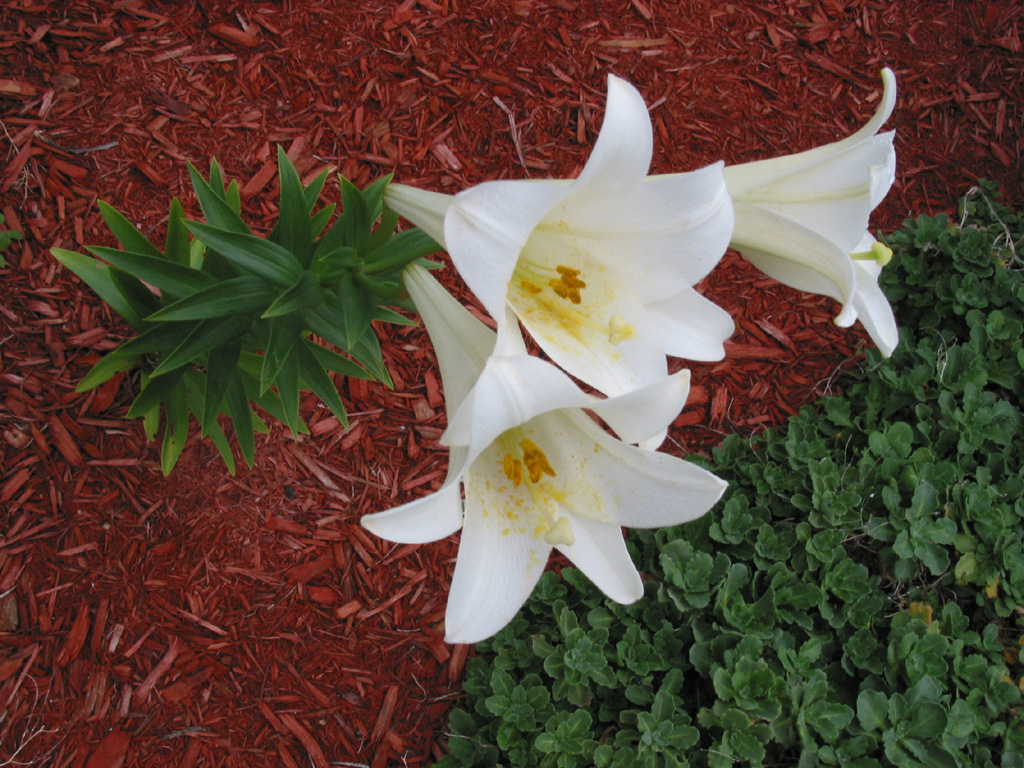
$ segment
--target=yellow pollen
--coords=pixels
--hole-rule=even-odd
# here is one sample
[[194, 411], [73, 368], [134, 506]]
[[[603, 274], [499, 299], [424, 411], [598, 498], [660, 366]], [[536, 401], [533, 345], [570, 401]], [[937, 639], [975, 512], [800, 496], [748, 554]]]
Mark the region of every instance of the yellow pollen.
[[537, 483], [544, 474], [554, 477], [556, 473], [549, 463], [545, 454], [535, 443], [528, 439], [525, 439], [520, 443], [523, 450], [523, 462], [527, 467], [531, 483]]
[[522, 280], [520, 284], [523, 289], [530, 293], [535, 294], [541, 293], [543, 289], [540, 287], [526, 280]]
[[503, 471], [507, 478], [512, 482], [514, 487], [518, 488], [521, 484], [523, 479], [522, 464], [520, 461], [509, 454], [505, 454], [503, 461]]
[[582, 301], [580, 293], [581, 289], [586, 288], [586, 283], [578, 278], [580, 271], [563, 265], [557, 265], [556, 270], [561, 277], [550, 280], [548, 284], [559, 297], [570, 301], [574, 304], [578, 304]]
[[632, 338], [635, 334], [635, 329], [631, 324], [627, 323], [621, 315], [613, 315], [609, 320], [608, 330], [609, 334], [609, 340], [612, 345], [616, 345], [628, 339]]
[[546, 543], [552, 546], [563, 545], [570, 546], [574, 543], [575, 539], [569, 519], [565, 517], [561, 517], [555, 522], [554, 526], [544, 533], [544, 539]]

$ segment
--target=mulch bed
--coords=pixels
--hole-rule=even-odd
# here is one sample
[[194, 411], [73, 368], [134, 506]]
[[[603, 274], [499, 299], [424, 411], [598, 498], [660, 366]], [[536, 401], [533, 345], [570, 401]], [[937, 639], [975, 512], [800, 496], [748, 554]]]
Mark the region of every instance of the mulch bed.
[[[424, 766], [443, 753], [446, 713], [458, 700], [467, 647], [444, 645], [442, 620], [457, 540], [417, 547], [391, 545], [360, 530], [357, 518], [437, 489], [444, 476], [447, 452], [435, 443], [445, 423], [433, 353], [420, 328], [381, 328], [395, 391], [348, 381], [341, 390], [352, 417], [348, 431], [312, 399], [305, 406], [313, 434], [296, 442], [279, 426], [258, 440], [256, 466], [230, 477], [210, 445], [193, 438], [171, 477], [161, 477], [156, 445], [146, 443], [139, 423], [122, 419], [138, 382], [130, 374], [86, 395], [73, 390], [90, 365], [125, 338], [128, 328], [49, 255], [49, 248], [113, 243], [97, 211], [96, 199], [108, 200], [150, 235], [161, 235], [172, 195], [196, 217], [184, 162], [204, 167], [214, 155], [242, 185], [246, 217], [263, 231], [275, 212], [274, 146], [282, 144], [305, 176], [330, 166], [360, 185], [391, 171], [399, 181], [447, 192], [495, 178], [570, 176], [580, 169], [600, 128], [607, 71], [625, 76], [644, 92], [657, 131], [654, 172], [692, 169], [721, 158], [733, 163], [803, 149], [848, 135], [870, 115], [881, 93], [880, 67], [896, 69], [898, 182], [874, 222], [889, 231], [908, 216], [945, 210], [981, 176], [1002, 182], [1009, 202], [1023, 203], [1021, 5], [1015, 0], [967, 3], [867, 0], [775, 0], [727, 4], [660, 0], [407, 0], [403, 3], [74, 0], [57, 4], [20, 0], [0, 7], [0, 210], [27, 238], [7, 251], [0, 296], [0, 764], [117, 768], [121, 766]], [[842, 371], [858, 365], [865, 338], [860, 329], [837, 330], [831, 301], [789, 292], [730, 255], [702, 288], [738, 320], [730, 356], [722, 363], [694, 365], [694, 395], [670, 434], [668, 449], [681, 455], [709, 449], [726, 434], [771, 427], [824, 393], [840, 391]], [[467, 303], [472, 301], [449, 268], [444, 279]]]

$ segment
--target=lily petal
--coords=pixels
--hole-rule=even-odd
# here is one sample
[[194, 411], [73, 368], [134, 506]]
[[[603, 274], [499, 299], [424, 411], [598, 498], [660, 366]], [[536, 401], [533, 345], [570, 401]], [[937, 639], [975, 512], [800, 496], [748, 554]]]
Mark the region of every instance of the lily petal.
[[725, 357], [724, 342], [735, 332], [735, 325], [730, 314], [691, 288], [687, 288], [674, 296], [656, 303], [648, 305], [647, 310], [651, 314], [662, 345], [667, 355], [698, 361], [718, 361]]
[[603, 419], [625, 443], [637, 443], [661, 434], [682, 409], [688, 396], [690, 387], [690, 372], [684, 369], [673, 375], [664, 377], [650, 385], [615, 397], [592, 401], [587, 407]]
[[682, 524], [705, 514], [720, 498], [727, 486], [726, 482], [693, 463], [665, 454], [635, 448], [613, 438], [579, 412], [565, 410], [551, 416], [564, 422], [564, 426], [545, 425], [548, 431], [561, 434], [561, 441], [544, 441], [552, 446], [548, 456], [558, 472], [559, 502], [575, 515], [608, 524], [638, 528], [651, 528]]
[[449, 460], [449, 471], [444, 484], [438, 491], [386, 511], [362, 516], [360, 522], [367, 530], [384, 539], [398, 543], [417, 544], [441, 540], [451, 535], [463, 526], [463, 509], [460, 482], [466, 467], [467, 448], [457, 447], [452, 449]]
[[445, 248], [444, 222], [447, 211], [455, 196], [423, 190], [400, 184], [392, 183], [385, 188], [384, 197], [385, 204], [400, 215], [413, 222]]
[[488, 488], [486, 473], [470, 470], [466, 483], [466, 516], [455, 570], [449, 595], [445, 619], [446, 641], [450, 643], [475, 643], [493, 635], [510, 622], [531, 593], [546, 565], [551, 547], [528, 531], [503, 525], [505, 497]]
[[642, 579], [630, 557], [621, 530], [618, 526], [598, 522], [571, 514], [570, 519], [575, 539], [572, 545], [560, 545], [555, 548], [565, 555], [609, 598], [623, 604], [630, 604], [642, 597], [644, 592]]
[[495, 345], [495, 334], [468, 311], [423, 267], [413, 264], [403, 271], [404, 283], [423, 320], [434, 348], [444, 383], [446, 407], [453, 414], [466, 398], [484, 367]]
[[604, 119], [593, 151], [574, 185], [577, 189], [594, 188], [604, 188], [606, 194], [613, 194], [629, 189], [643, 181], [649, 168], [653, 152], [653, 131], [647, 107], [638, 91], [626, 81], [610, 74], [607, 79], [608, 96]]
[[853, 265], [848, 253], [823, 236], [782, 215], [753, 204], [735, 202], [736, 222], [732, 244], [752, 263], [759, 269], [780, 282], [803, 291], [829, 296], [846, 305], [852, 300], [856, 284]]

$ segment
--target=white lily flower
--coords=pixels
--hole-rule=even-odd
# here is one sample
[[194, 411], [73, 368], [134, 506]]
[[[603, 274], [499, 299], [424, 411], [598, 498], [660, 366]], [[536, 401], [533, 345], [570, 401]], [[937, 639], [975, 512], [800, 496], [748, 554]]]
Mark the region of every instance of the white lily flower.
[[870, 213], [887, 194], [895, 178], [894, 132], [877, 133], [893, 112], [896, 98], [895, 76], [889, 68], [882, 71], [883, 97], [875, 114], [865, 126], [844, 140], [796, 154], [724, 168], [724, 177], [735, 208], [735, 227], [730, 245], [766, 274], [795, 289], [830, 296], [844, 305], [835, 322], [844, 328], [860, 318], [877, 346], [889, 357], [899, 340], [892, 311], [877, 285], [878, 272], [891, 256], [891, 251], [866, 234]]
[[488, 182], [451, 196], [393, 184], [385, 192], [386, 203], [442, 243], [471, 290], [500, 325], [505, 322], [506, 303], [551, 359], [567, 371], [606, 394], [620, 394], [661, 379], [667, 372], [666, 354], [700, 360], [720, 360], [724, 355], [723, 343], [735, 329], [729, 314], [695, 292], [693, 286], [717, 264], [729, 243], [734, 218], [720, 163], [689, 173], [647, 178], [654, 143], [650, 119], [640, 93], [624, 80], [609, 75], [606, 116], [592, 154], [576, 180], [525, 180]]
[[402, 543], [420, 543], [444, 538], [462, 527], [462, 536], [446, 613], [446, 641], [473, 644], [504, 628], [528, 598], [554, 547], [567, 556], [610, 598], [627, 604], [643, 596], [643, 584], [625, 546], [620, 526], [650, 528], [684, 523], [705, 513], [719, 498], [727, 484], [706, 470], [678, 458], [629, 445], [609, 435], [584, 412], [584, 407], [598, 414], [625, 439], [636, 442], [662, 430], [683, 406], [689, 389], [689, 372], [668, 376], [630, 394], [602, 400], [586, 395], [557, 367], [527, 354], [516, 323], [507, 317], [499, 338], [469, 313], [420, 266], [406, 268], [405, 281], [426, 326], [437, 355], [451, 421], [442, 441], [451, 445], [450, 467], [443, 487], [435, 493], [387, 511], [362, 517], [363, 526], [380, 537]]

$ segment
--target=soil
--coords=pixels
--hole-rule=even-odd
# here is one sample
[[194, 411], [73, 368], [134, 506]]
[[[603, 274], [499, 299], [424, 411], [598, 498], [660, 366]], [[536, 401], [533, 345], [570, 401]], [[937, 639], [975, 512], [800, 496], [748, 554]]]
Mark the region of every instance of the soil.
[[[362, 185], [388, 172], [404, 183], [450, 192], [496, 178], [571, 176], [581, 168], [600, 128], [606, 74], [613, 71], [637, 85], [650, 107], [657, 140], [653, 172], [688, 170], [722, 159], [734, 163], [800, 150], [844, 137], [869, 118], [881, 93], [880, 68], [890, 65], [898, 78], [896, 185], [873, 219], [886, 232], [911, 216], [950, 210], [979, 177], [997, 180], [1011, 204], [1024, 202], [1022, 8], [1016, 0], [956, 4], [920, 0], [773, 0], [724, 4], [702, 0], [407, 0], [401, 4], [317, 0], [268, 2], [121, 0], [15, 1], [0, 6], [0, 213], [27, 237], [7, 250], [0, 300], [0, 765], [86, 766], [425, 766], [444, 753], [446, 714], [458, 701], [467, 647], [443, 644], [443, 614], [457, 540], [399, 547], [366, 534], [357, 519], [436, 489], [444, 477], [447, 453], [435, 442], [445, 423], [435, 363], [423, 329], [382, 327], [382, 344], [395, 389], [345, 382], [341, 391], [352, 420], [347, 431], [313, 398], [303, 407], [312, 435], [294, 441], [279, 425], [258, 439], [256, 465], [230, 476], [211, 445], [193, 436], [172, 476], [160, 475], [157, 446], [125, 414], [138, 382], [132, 374], [83, 395], [74, 386], [94, 362], [126, 337], [129, 329], [48, 251], [112, 243], [95, 204], [105, 199], [159, 241], [173, 195], [196, 217], [185, 161], [203, 169], [214, 155], [243, 188], [244, 216], [264, 232], [275, 214], [274, 147], [282, 144], [307, 178], [327, 166]], [[726, 434], [770, 427], [825, 393], [842, 391], [842, 372], [860, 365], [866, 339], [860, 328], [836, 329], [832, 301], [789, 291], [729, 255], [701, 288], [736, 317], [738, 330], [725, 362], [693, 366], [695, 392], [671, 431], [667, 449], [679, 455], [709, 450]], [[443, 279], [466, 303], [474, 302], [449, 267]]]

